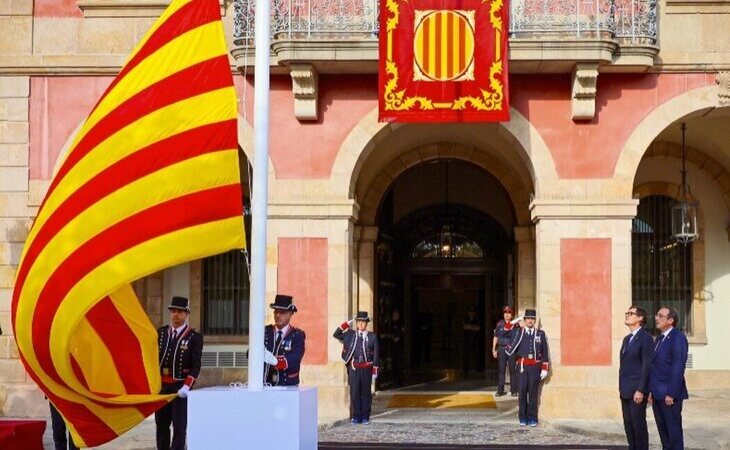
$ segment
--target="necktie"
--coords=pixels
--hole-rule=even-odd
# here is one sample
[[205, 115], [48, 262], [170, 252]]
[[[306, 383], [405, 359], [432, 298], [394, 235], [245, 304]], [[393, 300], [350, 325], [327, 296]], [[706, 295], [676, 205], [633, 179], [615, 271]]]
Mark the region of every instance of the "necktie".
[[177, 330], [173, 330], [172, 339], [172, 340], [176, 340], [177, 338], [177, 332], [178, 334]]
[[655, 348], [655, 351], [664, 339], [665, 338], [664, 334], [660, 334], [657, 338]]
[[277, 337], [275, 343], [275, 350], [278, 349], [279, 346], [282, 338], [282, 331], [277, 331]]

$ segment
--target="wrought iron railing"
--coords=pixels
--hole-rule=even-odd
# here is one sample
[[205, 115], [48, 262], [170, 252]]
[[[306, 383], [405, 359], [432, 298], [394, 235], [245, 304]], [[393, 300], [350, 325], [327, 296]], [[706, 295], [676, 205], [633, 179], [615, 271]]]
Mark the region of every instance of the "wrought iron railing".
[[[657, 25], [657, 0], [511, 0], [510, 34], [514, 37], [536, 38], [552, 34], [562, 37], [587, 38], [594, 36], [609, 36], [624, 42], [651, 44], [656, 43]], [[271, 33], [273, 39], [282, 38], [295, 39], [376, 37], [378, 33], [378, 0], [271, 0]], [[254, 10], [255, 0], [234, 0], [234, 37], [238, 44], [252, 43], [254, 36]]]

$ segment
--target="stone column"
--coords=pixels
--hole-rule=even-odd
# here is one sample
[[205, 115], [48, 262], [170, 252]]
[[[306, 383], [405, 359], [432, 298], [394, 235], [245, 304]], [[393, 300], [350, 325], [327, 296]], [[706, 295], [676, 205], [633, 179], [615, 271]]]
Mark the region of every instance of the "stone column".
[[357, 273], [356, 299], [355, 310], [365, 310], [373, 314], [375, 301], [376, 283], [376, 243], [378, 236], [378, 227], [372, 226], [362, 226], [360, 230], [359, 240], [357, 244], [358, 248], [358, 257], [356, 269]]
[[333, 330], [351, 315], [356, 288], [353, 284], [356, 268], [353, 261], [356, 230], [353, 224], [354, 204], [327, 204], [323, 202], [299, 203], [296, 209], [287, 204], [270, 203], [269, 210], [267, 253], [267, 298], [273, 298], [279, 288], [294, 296], [300, 311], [293, 318], [294, 326], [302, 326], [307, 336], [307, 350], [301, 371], [302, 381], [309, 385], [318, 385], [320, 420], [342, 418], [348, 414], [348, 393], [346, 375], [340, 356], [342, 346], [332, 336]]
[[540, 413], [545, 419], [572, 418], [614, 419], [620, 417], [620, 404], [617, 397], [618, 357], [621, 342], [626, 333], [623, 323], [623, 312], [631, 303], [631, 224], [636, 212], [637, 200], [611, 202], [569, 201], [536, 201], [530, 206], [536, 227], [537, 310], [541, 327], [546, 331], [550, 347], [551, 373], [543, 388]]
[[0, 416], [34, 417], [47, 415], [47, 404], [43, 399], [42, 394], [27, 375], [19, 359], [11, 325], [11, 306], [15, 275], [28, 231], [32, 212], [28, 209], [29, 193], [29, 105], [30, 83], [29, 77], [0, 77], [0, 325], [3, 333], [0, 337]]
[[527, 308], [535, 308], [535, 302], [536, 271], [535, 256], [535, 226], [524, 226], [522, 227], [515, 227], [514, 231], [516, 244], [515, 273], [514, 285], [516, 290], [516, 305], [519, 311], [523, 311]]

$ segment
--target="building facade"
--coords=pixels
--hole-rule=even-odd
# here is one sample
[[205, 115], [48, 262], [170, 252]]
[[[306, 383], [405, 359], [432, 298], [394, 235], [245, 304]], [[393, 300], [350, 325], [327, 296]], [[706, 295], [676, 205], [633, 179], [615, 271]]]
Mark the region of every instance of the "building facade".
[[[677, 308], [690, 341], [689, 390], [730, 385], [730, 361], [723, 357], [730, 330], [721, 323], [730, 313], [730, 64], [730, 0], [520, 0], [510, 3], [510, 122], [483, 124], [393, 124], [377, 122], [377, 0], [272, 0], [271, 101], [267, 290], [270, 299], [278, 292], [293, 295], [300, 311], [293, 322], [307, 331], [307, 347], [302, 382], [319, 386], [320, 418], [347, 415], [346, 376], [332, 331], [357, 310], [371, 311], [374, 328], [385, 341], [380, 389], [420, 381], [438, 372], [457, 373], [472, 364], [488, 375], [496, 366], [490, 355], [491, 331], [503, 305], [536, 309], [550, 342], [553, 371], [543, 391], [543, 417], [618, 417], [617, 379], [624, 310], [633, 303], [653, 312], [666, 303]], [[9, 319], [14, 276], [28, 229], [70, 139], [138, 41], [166, 5], [166, 0], [1, 0], [0, 5], [0, 323], [0, 416], [44, 416], [47, 405], [19, 362]], [[206, 335], [202, 382], [210, 385], [245, 379], [248, 320], [248, 283], [245, 253], [232, 252], [164, 270], [134, 284], [154, 324], [167, 320], [166, 303], [172, 295], [189, 295], [193, 304], [192, 324]], [[239, 131], [245, 191], [251, 186], [247, 161], [253, 154], [253, 0], [222, 1], [221, 5], [239, 97]], [[692, 196], [699, 204], [699, 239], [686, 246], [671, 238], [671, 216], [678, 194], [684, 148]], [[470, 345], [462, 326], [467, 317], [477, 317], [477, 345]], [[687, 126], [684, 147], [680, 124]]]

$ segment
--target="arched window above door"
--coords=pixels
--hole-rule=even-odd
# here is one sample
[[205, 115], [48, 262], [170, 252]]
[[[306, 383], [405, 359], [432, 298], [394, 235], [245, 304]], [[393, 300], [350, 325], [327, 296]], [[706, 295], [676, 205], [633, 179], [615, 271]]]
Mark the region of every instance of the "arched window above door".
[[416, 259], [421, 258], [471, 258], [482, 259], [485, 255], [483, 250], [477, 242], [463, 235], [449, 231], [442, 231], [431, 235], [416, 244], [412, 249], [410, 254], [412, 258]]

